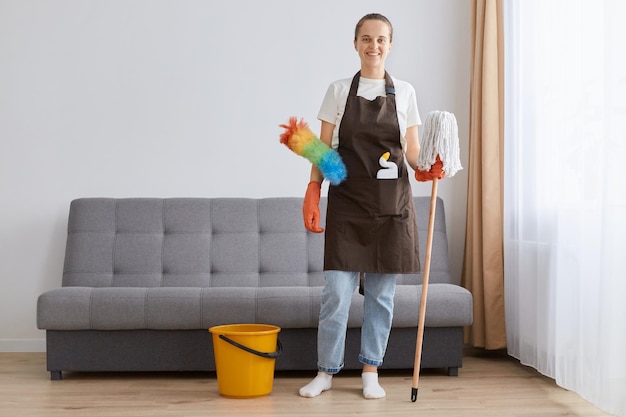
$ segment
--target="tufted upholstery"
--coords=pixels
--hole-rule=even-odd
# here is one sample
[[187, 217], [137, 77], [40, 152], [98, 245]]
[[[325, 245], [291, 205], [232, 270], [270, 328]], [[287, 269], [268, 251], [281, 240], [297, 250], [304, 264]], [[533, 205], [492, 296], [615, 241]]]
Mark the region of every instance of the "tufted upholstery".
[[322, 235], [307, 234], [300, 221], [288, 213], [299, 209], [299, 201], [279, 199], [121, 199], [79, 199], [71, 203], [63, 286], [122, 287], [226, 287], [301, 286], [322, 285]]
[[[305, 232], [299, 214], [302, 200], [295, 198], [272, 198], [268, 199], [78, 199], [71, 203], [62, 288], [52, 290], [39, 297], [38, 324], [40, 328], [65, 330], [160, 329], [197, 329], [225, 323], [261, 322], [272, 323], [285, 327], [316, 327], [323, 282], [323, 235]], [[470, 317], [471, 297], [459, 287], [433, 285], [429, 295], [442, 301], [430, 303], [432, 324], [436, 318], [440, 325], [459, 325], [458, 316]], [[414, 326], [421, 288], [421, 275], [400, 276], [396, 299], [404, 308], [398, 308], [393, 323], [404, 327]], [[436, 219], [436, 233], [431, 264], [430, 283], [449, 282], [444, 214], [441, 208]], [[447, 300], [449, 291], [458, 291], [465, 311], [452, 314]], [[362, 304], [356, 293], [349, 326], [359, 327], [362, 320]], [[420, 238], [424, 246], [427, 218], [419, 215]], [[429, 199], [416, 198], [417, 211], [423, 210]], [[459, 324], [469, 324], [466, 319]]]
[[[292, 214], [300, 212], [301, 200], [292, 198], [262, 199], [79, 199], [71, 203], [66, 254], [62, 286], [116, 287], [250, 287], [323, 286], [323, 235], [307, 233], [300, 218]], [[440, 202], [436, 219], [430, 283], [449, 282], [448, 257], [444, 212]], [[418, 215], [421, 248], [425, 245], [427, 217]], [[402, 275], [400, 284], [421, 284], [421, 275]], [[416, 197], [416, 204], [422, 212], [427, 199]]]

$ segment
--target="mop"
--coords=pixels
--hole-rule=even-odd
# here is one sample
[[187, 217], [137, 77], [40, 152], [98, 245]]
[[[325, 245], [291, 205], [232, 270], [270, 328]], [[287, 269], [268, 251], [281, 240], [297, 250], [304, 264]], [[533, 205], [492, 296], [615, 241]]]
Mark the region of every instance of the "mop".
[[[420, 151], [416, 168], [422, 171], [429, 171], [438, 159], [442, 161], [444, 175], [452, 178], [461, 168], [457, 121], [453, 114], [445, 111], [433, 111], [427, 115], [424, 125], [424, 133], [421, 142]], [[439, 179], [435, 177], [432, 182], [430, 209], [423, 276], [415, 355], [411, 401], [415, 402], [417, 398], [423, 339], [430, 268], [435, 215], [438, 183]]]

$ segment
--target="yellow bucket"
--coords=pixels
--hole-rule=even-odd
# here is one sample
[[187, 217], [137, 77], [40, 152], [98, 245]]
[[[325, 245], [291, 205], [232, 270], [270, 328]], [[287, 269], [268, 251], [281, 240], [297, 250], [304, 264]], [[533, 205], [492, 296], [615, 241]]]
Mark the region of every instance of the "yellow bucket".
[[281, 327], [263, 324], [234, 324], [228, 325], [215, 326], [208, 329], [212, 334], [219, 393], [225, 397], [246, 398], [263, 396], [271, 393], [273, 386], [275, 360], [283, 349], [277, 337]]

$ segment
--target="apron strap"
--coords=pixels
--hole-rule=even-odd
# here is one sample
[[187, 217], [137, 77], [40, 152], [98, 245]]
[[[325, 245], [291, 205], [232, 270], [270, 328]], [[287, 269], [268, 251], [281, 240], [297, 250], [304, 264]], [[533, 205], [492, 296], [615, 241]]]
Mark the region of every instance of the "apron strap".
[[[385, 90], [387, 95], [391, 94], [395, 95], [395, 87], [392, 79], [386, 70], [385, 72]], [[358, 71], [352, 80], [349, 95], [355, 97], [357, 94], [361, 72], [362, 71]]]
[[357, 94], [360, 77], [361, 71], [359, 70], [353, 78], [350, 89], [349, 94], [349, 96], [356, 97]]
[[392, 94], [395, 95], [395, 87], [392, 79], [390, 75], [385, 70], [386, 90], [386, 94], [388, 95]]

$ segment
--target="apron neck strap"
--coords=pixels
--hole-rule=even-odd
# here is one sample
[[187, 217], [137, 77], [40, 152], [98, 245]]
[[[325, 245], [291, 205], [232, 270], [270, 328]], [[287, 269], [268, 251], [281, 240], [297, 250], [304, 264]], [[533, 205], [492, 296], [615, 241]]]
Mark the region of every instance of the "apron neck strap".
[[388, 71], [385, 71], [386, 89], [386, 94], [388, 95], [392, 94], [395, 95], [395, 87], [391, 77], [387, 72]]
[[[386, 70], [385, 72], [385, 91], [387, 95], [391, 94], [395, 94], [395, 87], [391, 77]], [[349, 96], [356, 96], [357, 94], [361, 72], [359, 70], [353, 78], [350, 89]]]

